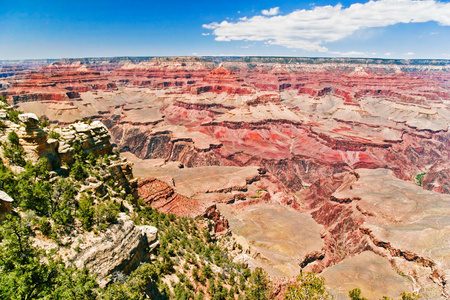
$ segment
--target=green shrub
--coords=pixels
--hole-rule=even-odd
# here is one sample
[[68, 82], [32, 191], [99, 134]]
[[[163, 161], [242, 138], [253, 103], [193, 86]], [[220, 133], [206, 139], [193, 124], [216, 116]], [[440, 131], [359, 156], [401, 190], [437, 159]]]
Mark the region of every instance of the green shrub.
[[60, 139], [60, 134], [57, 132], [53, 130], [50, 130], [48, 136], [48, 138], [53, 139], [58, 139], [56, 140]]
[[18, 124], [19, 122], [18, 114], [19, 115], [23, 113], [23, 112], [16, 110], [9, 110], [7, 111], [8, 113], [8, 119], [12, 122]]
[[423, 185], [423, 180], [427, 173], [425, 172], [420, 174], [419, 174], [414, 177], [414, 180], [417, 185], [422, 187]]
[[52, 228], [50, 223], [45, 216], [41, 218], [39, 222], [39, 228], [41, 231], [43, 235], [48, 236], [51, 232], [51, 230]]
[[8, 142], [2, 144], [4, 156], [9, 159], [10, 163], [13, 164], [21, 166], [25, 166], [26, 163], [25, 158], [25, 152], [23, 148], [20, 144], [18, 135], [13, 131], [11, 131], [8, 135]]
[[88, 173], [87, 169], [86, 169], [84, 164], [81, 159], [76, 159], [70, 170], [70, 176], [72, 176], [75, 180], [80, 181], [81, 181], [87, 178], [89, 174]]
[[0, 281], [0, 294], [2, 299], [42, 299], [44, 295], [51, 294], [55, 280], [58, 274], [57, 265], [50, 260], [48, 264], [44, 262], [45, 252], [34, 247], [30, 238], [31, 228], [24, 224], [20, 218], [8, 216], [4, 223], [0, 229], [0, 234], [4, 240], [0, 247], [0, 268], [1, 272]]
[[252, 274], [249, 280], [249, 284], [246, 291], [246, 299], [253, 300], [261, 300], [268, 299], [269, 285], [269, 281], [267, 277], [267, 273], [263, 269], [258, 267]]
[[401, 295], [402, 299], [403, 300], [416, 300], [421, 298], [421, 296], [414, 293], [408, 293], [404, 291]]
[[119, 204], [114, 201], [107, 201], [109, 202], [102, 203], [95, 206], [94, 211], [95, 221], [97, 225], [104, 224], [111, 224], [116, 222], [117, 221], [117, 217], [119, 213], [120, 208], [120, 204]]
[[317, 299], [321, 299], [325, 300], [328, 299], [332, 299], [332, 297], [326, 289], [324, 283], [323, 277], [318, 276], [313, 273], [308, 273], [306, 274], [300, 274], [297, 278], [297, 283], [288, 287], [285, 297], [286, 300], [300, 300]]
[[21, 173], [18, 177], [16, 188], [16, 200], [19, 207], [25, 210], [30, 209], [35, 211], [40, 215], [44, 215], [48, 216], [51, 215], [51, 203], [52, 185], [49, 181], [49, 173], [47, 169], [47, 161], [44, 158], [34, 165], [29, 161], [25, 166], [25, 171]]
[[354, 289], [350, 291], [349, 292], [349, 296], [351, 300], [367, 300], [367, 298], [363, 297], [361, 297], [361, 289], [357, 288]]
[[79, 202], [78, 213], [78, 217], [82, 224], [84, 229], [86, 230], [90, 230], [94, 222], [94, 214], [93, 201], [92, 197], [85, 194], [82, 194]]
[[47, 120], [43, 120], [40, 125], [41, 128], [44, 128], [50, 126], [50, 122]]

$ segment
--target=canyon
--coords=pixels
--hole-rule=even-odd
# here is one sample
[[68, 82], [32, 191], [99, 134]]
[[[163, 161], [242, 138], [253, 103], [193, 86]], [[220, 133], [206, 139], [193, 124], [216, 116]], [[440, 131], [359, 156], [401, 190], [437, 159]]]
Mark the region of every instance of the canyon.
[[[367, 298], [377, 299], [383, 296], [396, 297], [404, 290], [417, 292], [426, 299], [445, 299], [449, 297], [450, 225], [450, 61], [436, 60], [312, 59], [303, 58], [158, 57], [154, 58], [116, 58], [72, 59], [22, 63], [2, 62], [0, 73], [0, 92], [14, 108], [33, 113], [53, 126], [52, 130], [68, 140], [78, 139], [97, 156], [116, 148], [133, 164], [134, 175], [140, 179], [131, 183], [145, 203], [163, 212], [191, 218], [201, 216], [213, 220], [216, 235], [232, 235], [244, 246], [246, 252], [235, 258], [252, 267], [262, 266], [273, 278], [290, 278], [302, 271], [312, 271], [323, 275], [329, 288], [341, 299], [353, 288], [360, 287]], [[22, 116], [25, 127], [16, 128], [30, 159], [35, 159], [32, 153], [43, 153], [55, 168], [70, 160], [70, 149], [49, 139], [39, 141], [42, 131], [32, 116]], [[68, 125], [80, 119], [93, 120], [91, 125]], [[128, 161], [116, 167], [127, 174]]]

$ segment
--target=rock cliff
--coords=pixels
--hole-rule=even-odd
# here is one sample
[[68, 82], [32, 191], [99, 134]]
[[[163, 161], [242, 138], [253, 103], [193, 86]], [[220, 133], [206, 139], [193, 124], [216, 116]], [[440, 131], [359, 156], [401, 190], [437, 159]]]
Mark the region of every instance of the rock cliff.
[[157, 228], [150, 226], [137, 226], [127, 215], [122, 213], [119, 217], [118, 223], [110, 226], [107, 231], [95, 237], [84, 237], [82, 242], [77, 245], [77, 252], [68, 257], [68, 261], [72, 263], [80, 269], [84, 267], [88, 268], [92, 273], [97, 275], [97, 281], [101, 287], [105, 287], [109, 283], [121, 274], [128, 275], [141, 263], [150, 261], [150, 256], [159, 243], [157, 237]]
[[112, 146], [110, 142], [110, 134], [106, 127], [100, 121], [95, 121], [89, 124], [82, 122], [75, 123], [63, 128], [54, 128], [53, 130], [59, 137], [60, 142], [58, 146], [58, 152], [62, 160], [68, 163], [73, 163], [74, 147], [75, 144], [79, 145], [86, 154], [91, 153], [97, 156], [106, 154], [112, 152]]

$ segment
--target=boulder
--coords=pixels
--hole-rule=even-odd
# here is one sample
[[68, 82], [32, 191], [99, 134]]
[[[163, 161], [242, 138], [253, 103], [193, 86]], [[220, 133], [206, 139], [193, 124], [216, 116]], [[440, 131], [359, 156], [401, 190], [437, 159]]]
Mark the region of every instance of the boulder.
[[36, 126], [40, 121], [38, 117], [33, 113], [23, 113], [25, 114], [21, 114], [18, 116], [19, 120], [27, 126]]
[[3, 191], [0, 191], [0, 220], [4, 218], [4, 216], [10, 212], [11, 212], [11, 202], [15, 201], [8, 195], [8, 194]]

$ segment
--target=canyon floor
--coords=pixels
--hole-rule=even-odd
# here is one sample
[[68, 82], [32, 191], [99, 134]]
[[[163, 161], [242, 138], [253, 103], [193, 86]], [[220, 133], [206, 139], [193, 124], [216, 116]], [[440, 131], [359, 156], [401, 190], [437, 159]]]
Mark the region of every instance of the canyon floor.
[[113, 143], [133, 165], [134, 175], [139, 178], [139, 193], [146, 203], [161, 211], [189, 217], [206, 216], [214, 220], [218, 234], [232, 234], [247, 251], [237, 259], [252, 267], [261, 266], [274, 278], [293, 278], [300, 272], [314, 271], [323, 275], [329, 288], [342, 299], [355, 287], [361, 288], [365, 297], [376, 300], [383, 296], [396, 297], [403, 291], [418, 292], [424, 299], [445, 299], [449, 297], [450, 263], [450, 132], [450, 61], [417, 61], [354, 59], [250, 58], [184, 58], [60, 60], [46, 65], [19, 68], [13, 75], [1, 79], [0, 91], [14, 107], [37, 115], [60, 127], [82, 118], [101, 121], [108, 127]]

